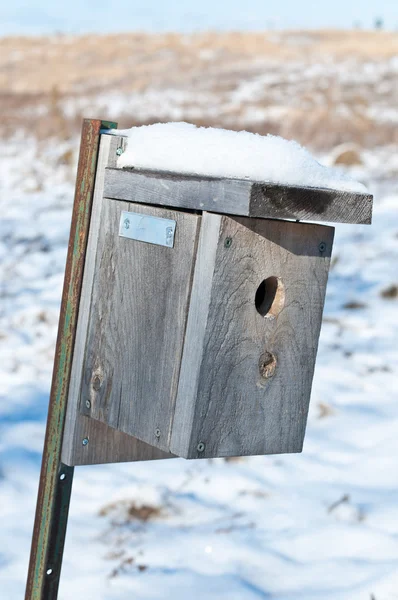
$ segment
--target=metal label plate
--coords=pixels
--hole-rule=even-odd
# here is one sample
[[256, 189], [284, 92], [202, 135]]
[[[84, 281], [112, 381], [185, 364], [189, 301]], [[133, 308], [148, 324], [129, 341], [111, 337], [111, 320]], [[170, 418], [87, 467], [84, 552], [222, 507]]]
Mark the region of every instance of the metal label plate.
[[174, 238], [176, 225], [176, 221], [127, 211], [122, 211], [120, 219], [119, 232], [119, 236], [135, 240], [172, 248], [174, 245]]

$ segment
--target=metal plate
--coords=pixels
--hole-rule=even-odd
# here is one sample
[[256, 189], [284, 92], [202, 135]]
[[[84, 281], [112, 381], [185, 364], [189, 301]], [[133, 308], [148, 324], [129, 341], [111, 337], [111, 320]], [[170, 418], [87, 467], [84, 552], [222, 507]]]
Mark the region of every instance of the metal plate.
[[163, 246], [174, 247], [174, 238], [176, 225], [176, 221], [127, 211], [122, 211], [120, 219], [119, 232], [119, 236], [135, 240]]

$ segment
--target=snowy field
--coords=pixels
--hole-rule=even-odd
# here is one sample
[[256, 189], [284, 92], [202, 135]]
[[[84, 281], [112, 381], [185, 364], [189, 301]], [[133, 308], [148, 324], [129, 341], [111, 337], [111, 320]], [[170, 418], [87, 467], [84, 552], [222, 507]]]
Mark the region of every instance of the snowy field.
[[[396, 145], [361, 148], [361, 164], [346, 169], [353, 177], [366, 184], [375, 197], [373, 226], [337, 225], [334, 250], [304, 450], [301, 455], [258, 457], [238, 460], [186, 461], [178, 459], [147, 463], [76, 468], [59, 600], [123, 600], [130, 597], [145, 600], [214, 600], [222, 597], [232, 600], [272, 599], [282, 600], [398, 600], [398, 222], [398, 155]], [[0, 341], [0, 600], [18, 600], [23, 597], [36, 497], [72, 203], [78, 137], [62, 141], [17, 135], [0, 143], [0, 276], [1, 284]], [[318, 157], [327, 164], [332, 154], [326, 151]], [[132, 108], [125, 102], [124, 112]]]
[[[91, 600], [127, 598], [215, 598], [340, 599], [398, 599], [398, 411], [397, 288], [398, 234], [398, 163], [395, 148], [364, 152], [363, 165], [352, 172], [376, 194], [373, 226], [338, 226], [305, 446], [302, 455], [251, 458], [237, 461], [169, 461], [76, 469], [60, 597]], [[1, 211], [1, 367], [0, 508], [0, 598], [15, 600], [22, 597], [35, 503], [73, 191], [71, 169], [61, 163], [66, 148], [61, 144], [41, 147], [33, 140], [17, 140], [2, 147], [0, 182]]]

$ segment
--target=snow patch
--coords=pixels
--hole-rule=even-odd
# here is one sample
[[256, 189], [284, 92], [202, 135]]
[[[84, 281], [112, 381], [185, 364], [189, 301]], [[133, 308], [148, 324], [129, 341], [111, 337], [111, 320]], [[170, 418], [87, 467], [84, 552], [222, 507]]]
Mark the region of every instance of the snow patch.
[[364, 193], [367, 188], [336, 169], [324, 166], [317, 162], [307, 150], [294, 141], [289, 141], [280, 137], [271, 135], [264, 136], [243, 131], [238, 132], [222, 129], [199, 127], [183, 122], [160, 123], [123, 130], [113, 130], [112, 134], [128, 136], [127, 148], [118, 160], [118, 168], [128, 167], [161, 171], [167, 171], [221, 178], [245, 179], [256, 181], [295, 186], [322, 188]]

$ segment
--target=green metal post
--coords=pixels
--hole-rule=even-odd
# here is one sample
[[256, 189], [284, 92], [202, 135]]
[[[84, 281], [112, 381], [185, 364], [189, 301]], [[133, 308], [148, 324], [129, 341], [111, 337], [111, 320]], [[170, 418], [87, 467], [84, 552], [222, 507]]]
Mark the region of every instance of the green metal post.
[[61, 463], [62, 442], [79, 306], [92, 204], [100, 137], [100, 132], [105, 129], [116, 128], [118, 124], [105, 121], [85, 119], [83, 125], [74, 202], [57, 340], [47, 422], [37, 503], [26, 590], [25, 600], [55, 600], [58, 594], [58, 590], [74, 469]]

